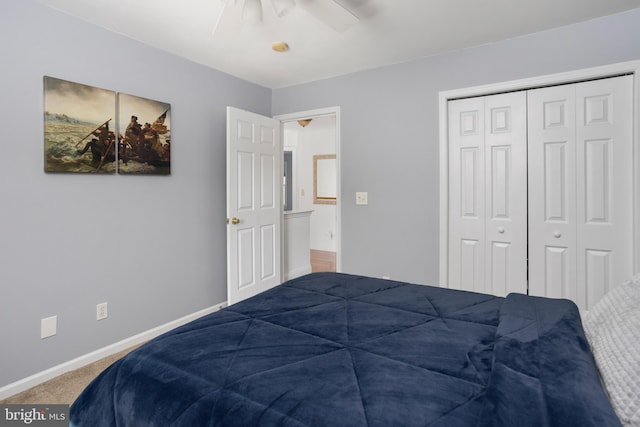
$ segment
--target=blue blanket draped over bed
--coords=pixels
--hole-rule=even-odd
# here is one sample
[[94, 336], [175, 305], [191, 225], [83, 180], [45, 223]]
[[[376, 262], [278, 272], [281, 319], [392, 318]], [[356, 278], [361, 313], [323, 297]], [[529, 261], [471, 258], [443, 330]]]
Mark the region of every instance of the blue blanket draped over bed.
[[79, 427], [90, 426], [443, 426], [620, 426], [601, 386], [576, 307], [572, 302], [512, 294], [504, 298], [481, 294], [342, 274], [318, 273], [292, 280], [271, 290], [168, 332], [120, 359], [93, 381], [71, 407], [71, 422]]

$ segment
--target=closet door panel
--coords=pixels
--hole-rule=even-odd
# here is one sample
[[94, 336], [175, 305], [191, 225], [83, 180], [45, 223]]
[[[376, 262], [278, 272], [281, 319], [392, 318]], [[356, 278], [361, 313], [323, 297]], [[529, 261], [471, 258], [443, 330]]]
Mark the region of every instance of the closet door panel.
[[528, 146], [529, 276], [529, 291], [530, 295], [577, 299], [576, 276], [576, 252], [575, 248], [576, 232], [575, 224], [576, 214], [576, 182], [575, 99], [575, 88], [572, 84], [528, 91]]
[[449, 169], [450, 173], [449, 212], [450, 236], [449, 243], [449, 287], [501, 295], [511, 292], [527, 293], [526, 270], [526, 216], [526, 96], [524, 92], [458, 100], [449, 102]]
[[571, 147], [567, 147], [572, 143], [568, 141], [552, 142], [545, 143], [542, 147], [542, 153], [544, 169], [541, 171], [544, 175], [542, 193], [544, 197], [543, 214], [544, 221], [553, 221], [567, 223], [569, 211], [568, 198], [568, 190], [567, 186], [568, 176], [567, 170], [569, 166], [568, 162], [567, 151], [574, 151]]
[[541, 294], [536, 293], [531, 295], [542, 295], [553, 298], [566, 298], [571, 292], [575, 293], [575, 289], [571, 288], [575, 286], [575, 283], [569, 281], [570, 268], [576, 269], [568, 264], [567, 259], [570, 249], [566, 247], [554, 246], [549, 245], [544, 247], [544, 264], [545, 268], [544, 275], [544, 287]]
[[457, 269], [457, 273], [459, 277], [459, 285], [455, 288], [480, 292], [484, 291], [484, 285], [482, 281], [482, 277], [477, 273], [483, 269], [480, 264], [483, 253], [480, 241], [469, 239], [461, 239], [459, 249], [459, 259]]
[[581, 309], [588, 310], [612, 287], [632, 275], [632, 150], [632, 77], [624, 76], [600, 80], [528, 91], [529, 136], [528, 147], [529, 181], [529, 289], [531, 295], [567, 298], [573, 300]]
[[449, 212], [449, 287], [481, 292], [485, 292], [484, 274], [485, 268], [485, 234], [484, 230], [485, 212], [484, 189], [485, 185], [484, 120], [484, 102], [482, 98], [449, 101], [448, 123], [449, 139], [449, 165], [450, 177], [449, 200], [450, 205]]
[[633, 274], [633, 246], [632, 241], [633, 219], [632, 195], [633, 167], [632, 139], [633, 83], [632, 75], [576, 84], [576, 136], [577, 144], [576, 157], [577, 179], [577, 282], [581, 284], [576, 302], [580, 307], [588, 310], [609, 290]]
[[526, 92], [515, 92], [506, 94], [494, 95], [485, 97], [485, 154], [486, 176], [485, 198], [487, 211], [485, 224], [486, 230], [485, 254], [487, 258], [486, 285], [487, 292], [503, 296], [511, 292], [527, 293], [527, 229], [526, 166], [527, 147]]
[[461, 147], [459, 151], [460, 159], [459, 177], [460, 191], [460, 217], [473, 220], [480, 218], [482, 215], [479, 210], [480, 206], [481, 190], [479, 187], [480, 170], [479, 158], [481, 157], [480, 148], [473, 146], [469, 147]]
[[515, 292], [526, 293], [526, 289], [513, 289], [513, 279], [517, 272], [515, 272], [512, 263], [513, 246], [511, 243], [493, 241], [491, 244], [491, 251], [490, 256], [491, 262], [489, 274], [491, 287], [490, 292], [496, 295], [505, 296], [511, 291]]

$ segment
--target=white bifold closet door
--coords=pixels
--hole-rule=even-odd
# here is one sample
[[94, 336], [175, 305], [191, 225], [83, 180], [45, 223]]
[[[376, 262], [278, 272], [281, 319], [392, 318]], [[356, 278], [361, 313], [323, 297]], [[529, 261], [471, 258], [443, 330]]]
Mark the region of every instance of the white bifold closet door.
[[528, 91], [529, 255], [529, 293], [533, 295], [572, 299], [582, 309], [588, 310], [610, 289], [630, 276], [633, 270], [632, 143], [633, 79], [631, 75], [533, 90]]
[[511, 292], [527, 293], [527, 148], [526, 95], [524, 91], [511, 93], [450, 101], [448, 105], [449, 129], [449, 168], [450, 174], [449, 205], [449, 287], [501, 295]]
[[632, 141], [633, 76], [621, 76], [597, 80], [481, 97], [453, 100], [448, 102], [449, 160], [449, 287], [498, 295], [517, 292], [540, 296], [572, 299], [582, 310], [588, 310], [610, 289], [633, 274], [633, 164]]

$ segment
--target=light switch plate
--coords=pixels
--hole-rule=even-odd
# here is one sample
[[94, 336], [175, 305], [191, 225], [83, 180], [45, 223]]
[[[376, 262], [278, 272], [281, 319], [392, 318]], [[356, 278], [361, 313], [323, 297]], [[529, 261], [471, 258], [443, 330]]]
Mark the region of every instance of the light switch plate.
[[368, 203], [368, 193], [366, 192], [356, 192], [356, 205], [367, 205]]

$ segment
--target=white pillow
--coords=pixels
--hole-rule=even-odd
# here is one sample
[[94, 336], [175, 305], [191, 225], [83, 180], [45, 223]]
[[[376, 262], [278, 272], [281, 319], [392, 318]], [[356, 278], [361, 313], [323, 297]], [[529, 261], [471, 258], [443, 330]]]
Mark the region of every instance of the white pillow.
[[608, 393], [612, 404], [623, 425], [628, 426], [640, 426], [640, 273], [629, 280], [624, 282], [610, 291], [589, 311], [584, 320], [584, 329], [606, 389]]

